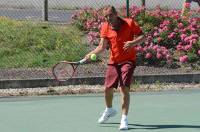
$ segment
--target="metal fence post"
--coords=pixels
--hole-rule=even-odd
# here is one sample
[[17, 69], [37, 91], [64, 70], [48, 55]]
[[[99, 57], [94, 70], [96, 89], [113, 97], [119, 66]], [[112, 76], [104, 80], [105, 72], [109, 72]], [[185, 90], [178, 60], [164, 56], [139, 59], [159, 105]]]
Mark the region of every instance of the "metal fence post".
[[144, 6], [145, 8], [146, 0], [142, 0], [142, 6]]
[[144, 12], [142, 12], [142, 17], [145, 18], [146, 5], [146, 0], [141, 0], [142, 4], [141, 6], [144, 7]]
[[44, 21], [48, 21], [48, 0], [44, 0], [43, 14], [43, 19]]
[[126, 0], [126, 12], [128, 18], [129, 16], [129, 0]]

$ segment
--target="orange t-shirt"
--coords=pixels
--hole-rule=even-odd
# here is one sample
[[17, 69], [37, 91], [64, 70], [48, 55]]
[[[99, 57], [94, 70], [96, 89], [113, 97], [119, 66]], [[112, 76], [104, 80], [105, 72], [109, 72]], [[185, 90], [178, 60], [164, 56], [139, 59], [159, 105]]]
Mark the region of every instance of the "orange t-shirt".
[[102, 26], [100, 32], [100, 36], [101, 38], [105, 38], [109, 41], [110, 51], [110, 57], [109, 64], [120, 63], [126, 61], [135, 61], [136, 59], [136, 51], [134, 47], [126, 51], [123, 50], [124, 42], [128, 41], [132, 41], [134, 39], [134, 35], [138, 35], [141, 34], [142, 31], [139, 26], [135, 23], [133, 19], [130, 19], [126, 18], [121, 20], [123, 21], [123, 22], [120, 28], [120, 30], [116, 31], [112, 29], [110, 25], [106, 22], [102, 23]]

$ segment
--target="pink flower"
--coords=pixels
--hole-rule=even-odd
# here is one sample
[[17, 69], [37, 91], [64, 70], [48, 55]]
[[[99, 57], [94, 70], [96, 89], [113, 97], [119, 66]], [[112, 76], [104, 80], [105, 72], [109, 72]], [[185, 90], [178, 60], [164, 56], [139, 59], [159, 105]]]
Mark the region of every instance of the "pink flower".
[[191, 45], [197, 43], [197, 40], [195, 39], [190, 40], [189, 42]]
[[169, 34], [168, 37], [170, 39], [174, 38], [175, 34], [174, 32], [173, 32]]
[[157, 52], [161, 52], [163, 51], [159, 48], [157, 48]]
[[179, 42], [178, 45], [183, 45], [183, 43], [181, 42]]
[[190, 45], [186, 45], [184, 49], [186, 51], [190, 50], [192, 47], [192, 45], [188, 44]]
[[163, 24], [166, 25], [170, 24], [170, 21], [169, 20], [165, 20], [164, 19]]
[[179, 19], [179, 14], [175, 14], [174, 17], [175, 19]]
[[153, 38], [151, 37], [153, 36], [149, 36], [148, 35], [147, 40], [152, 41]]
[[180, 29], [176, 28], [175, 27], [174, 32], [178, 33], [176, 32], [179, 32], [179, 30]]
[[160, 24], [160, 28], [163, 28], [164, 26], [164, 24]]
[[141, 47], [140, 45], [135, 47], [136, 49], [136, 51], [141, 52], [143, 52], [143, 50], [142, 46]]
[[158, 29], [158, 32], [161, 33], [163, 32], [163, 29]]
[[183, 23], [179, 23], [178, 26], [180, 28], [182, 28], [184, 26]]
[[153, 55], [151, 53], [147, 53], [145, 56], [146, 59], [148, 59], [152, 58]]
[[165, 56], [168, 54], [168, 50], [163, 50], [162, 54]]
[[200, 56], [200, 48], [198, 51], [198, 55]]
[[181, 34], [181, 36], [180, 36], [183, 41], [187, 36], [186, 34], [185, 34]]
[[90, 44], [94, 44], [98, 42], [99, 34], [99, 32], [90, 31], [87, 36], [88, 41]]
[[156, 32], [155, 31], [154, 36], [158, 36], [158, 33]]
[[186, 37], [183, 41], [187, 43], [188, 41], [189, 43], [190, 38], [188, 37]]
[[190, 3], [186, 2], [184, 6], [187, 8], [189, 8], [190, 7]]
[[166, 57], [167, 60], [171, 60], [172, 58], [170, 54], [167, 54]]
[[168, 30], [168, 27], [166, 26], [163, 28], [163, 32], [164, 31]]
[[158, 43], [160, 43], [162, 39], [161, 37], [158, 37], [157, 40]]
[[186, 33], [187, 29], [185, 28], [181, 30], [182, 33]]
[[191, 25], [193, 26], [197, 26], [197, 21], [193, 20], [192, 22], [191, 20]]
[[186, 55], [179, 57], [179, 61], [183, 63], [188, 61], [188, 56]]
[[153, 50], [157, 50], [158, 49], [158, 45], [154, 45], [153, 48]]
[[174, 60], [171, 59], [167, 60], [167, 62], [168, 64], [172, 64], [172, 61]]
[[192, 27], [192, 28], [189, 29], [194, 32], [195, 30], [196, 32], [196, 29]]
[[157, 59], [161, 59], [162, 58], [162, 54], [158, 53], [156, 55]]
[[195, 34], [193, 34], [189, 37], [192, 39], [196, 39], [199, 38], [199, 35]]
[[178, 51], [183, 50], [183, 46], [181, 45], [177, 45], [176, 48]]

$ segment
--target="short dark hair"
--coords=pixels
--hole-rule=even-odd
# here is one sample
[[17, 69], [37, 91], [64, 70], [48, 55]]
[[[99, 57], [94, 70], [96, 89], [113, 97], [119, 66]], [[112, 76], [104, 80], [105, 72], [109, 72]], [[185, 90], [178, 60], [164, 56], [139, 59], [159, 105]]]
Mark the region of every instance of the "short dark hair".
[[103, 11], [107, 11], [109, 8], [113, 13], [117, 14], [116, 8], [114, 6], [108, 5], [104, 7], [103, 10]]

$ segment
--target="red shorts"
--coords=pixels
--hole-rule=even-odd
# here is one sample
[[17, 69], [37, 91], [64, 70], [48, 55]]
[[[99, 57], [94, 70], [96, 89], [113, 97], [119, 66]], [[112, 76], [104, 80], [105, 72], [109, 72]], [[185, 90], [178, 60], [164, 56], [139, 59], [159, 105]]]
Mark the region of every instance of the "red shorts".
[[133, 78], [133, 75], [136, 64], [135, 66], [135, 63], [131, 62], [124, 62], [126, 63], [118, 64], [108, 64], [108, 67], [106, 72], [105, 81], [105, 87], [108, 88], [112, 88], [125, 87], [129, 87], [129, 89]]

